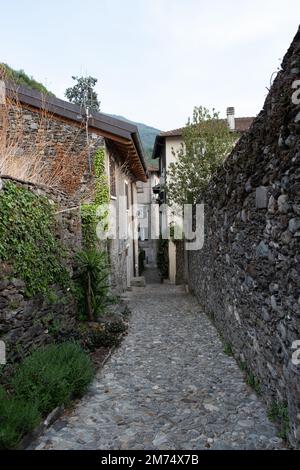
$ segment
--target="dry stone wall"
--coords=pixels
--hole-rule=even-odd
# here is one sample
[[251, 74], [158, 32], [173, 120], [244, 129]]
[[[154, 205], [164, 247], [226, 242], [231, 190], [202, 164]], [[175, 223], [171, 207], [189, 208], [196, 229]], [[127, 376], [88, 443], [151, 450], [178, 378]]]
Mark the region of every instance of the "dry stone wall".
[[[5, 341], [8, 363], [11, 364], [20, 359], [34, 348], [51, 342], [53, 334], [62, 328], [71, 329], [75, 322], [75, 309], [74, 300], [69, 291], [62, 290], [59, 286], [50, 286], [48, 295], [38, 295], [33, 298], [28, 298], [25, 293], [25, 284], [22, 279], [12, 277], [9, 265], [0, 262], [0, 340]], [[74, 252], [81, 247], [81, 222], [78, 201], [71, 198], [64, 193], [47, 187], [5, 177], [0, 177], [0, 191], [4, 191], [8, 181], [37, 195], [47, 197], [52, 204], [57, 222], [55, 236], [61, 240], [68, 253], [67, 259], [68, 267], [72, 276], [72, 263]]]
[[267, 97], [263, 109], [255, 120], [249, 132], [243, 136], [204, 194], [198, 200], [205, 203], [205, 241], [203, 249], [196, 252], [189, 252], [189, 268], [190, 286], [204, 308], [211, 316], [227, 342], [232, 346], [235, 355], [254, 377], [257, 387], [270, 405], [275, 402], [288, 409], [291, 428], [289, 438], [292, 445], [299, 446], [300, 440], [300, 367], [295, 359], [296, 341], [300, 340], [300, 101], [300, 29], [282, 62], [282, 69], [278, 74]]
[[80, 124], [66, 120], [50, 113], [25, 107], [19, 103], [18, 105], [8, 102], [6, 106], [0, 105], [0, 128], [7, 129], [6, 145], [10, 150], [10, 154], [16, 158], [36, 161], [35, 167], [42, 168], [42, 173], [34, 181], [57, 187], [69, 194], [86, 194], [89, 189], [90, 178], [89, 174], [88, 161], [92, 162], [95, 152], [105, 145], [104, 138], [95, 132], [89, 131], [88, 140], [84, 122]]

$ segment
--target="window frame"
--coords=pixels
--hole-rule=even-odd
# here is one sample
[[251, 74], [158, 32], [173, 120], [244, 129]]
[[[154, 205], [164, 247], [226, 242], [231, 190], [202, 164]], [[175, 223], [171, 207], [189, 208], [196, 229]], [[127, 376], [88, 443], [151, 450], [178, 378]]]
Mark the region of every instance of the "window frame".
[[117, 187], [116, 168], [116, 163], [112, 156], [110, 154], [109, 156], [109, 182], [110, 192], [110, 196], [112, 199], [116, 199], [117, 197]]

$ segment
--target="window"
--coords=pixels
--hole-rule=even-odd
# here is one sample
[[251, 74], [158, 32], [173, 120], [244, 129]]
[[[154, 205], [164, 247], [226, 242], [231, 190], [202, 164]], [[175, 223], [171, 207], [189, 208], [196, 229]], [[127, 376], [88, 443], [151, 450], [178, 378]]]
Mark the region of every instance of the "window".
[[137, 217], [138, 219], [142, 219], [146, 218], [146, 217], [145, 213], [146, 215], [145, 207], [141, 205], [141, 206], [138, 207], [137, 213]]
[[137, 210], [137, 217], [139, 222], [138, 226], [139, 232], [139, 239], [142, 241], [148, 240], [148, 209], [146, 205], [139, 205], [138, 209]]
[[137, 193], [144, 193], [144, 190], [143, 183], [139, 182], [136, 182], [136, 185]]
[[125, 182], [125, 189], [126, 203], [126, 207], [128, 211], [129, 209], [129, 192], [128, 183]]
[[146, 227], [140, 227], [139, 235], [139, 239], [142, 241], [144, 241], [148, 240], [148, 228]]
[[116, 197], [116, 166], [114, 161], [112, 157], [110, 155], [109, 160], [109, 165], [110, 183], [110, 195], [114, 197]]

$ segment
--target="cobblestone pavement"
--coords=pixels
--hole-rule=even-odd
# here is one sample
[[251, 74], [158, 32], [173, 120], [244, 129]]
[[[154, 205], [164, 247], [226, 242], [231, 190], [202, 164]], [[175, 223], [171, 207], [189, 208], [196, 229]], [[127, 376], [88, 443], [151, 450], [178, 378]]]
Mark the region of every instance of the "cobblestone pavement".
[[158, 284], [136, 289], [129, 295], [132, 312], [128, 336], [98, 374], [88, 393], [73, 410], [56, 422], [32, 447], [38, 449], [155, 449], [166, 450], [179, 449], [267, 449], [280, 448], [283, 442], [276, 436], [277, 430], [268, 420], [265, 406], [245, 384], [242, 373], [233, 358], [224, 355], [223, 346], [213, 325], [201, 311], [193, 297], [184, 293], [181, 288]]

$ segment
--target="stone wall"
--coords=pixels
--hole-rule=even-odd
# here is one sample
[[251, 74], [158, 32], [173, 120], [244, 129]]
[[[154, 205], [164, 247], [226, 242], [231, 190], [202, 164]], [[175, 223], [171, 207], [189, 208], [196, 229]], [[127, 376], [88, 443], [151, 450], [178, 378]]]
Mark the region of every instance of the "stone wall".
[[[11, 277], [11, 268], [6, 264], [0, 262], [0, 339], [5, 342], [7, 351], [7, 360], [10, 365], [35, 347], [46, 344], [52, 341], [52, 336], [57, 330], [67, 327], [71, 327], [75, 322], [75, 308], [74, 301], [69, 292], [62, 291], [58, 286], [49, 286], [48, 295], [40, 295], [28, 299], [25, 294], [25, 284], [22, 280]], [[47, 187], [5, 177], [0, 177], [0, 191], [4, 191], [6, 182], [10, 181], [38, 195], [47, 197], [53, 205], [57, 221], [56, 228], [56, 236], [63, 242], [68, 254], [68, 267], [72, 274], [72, 262], [74, 251], [81, 247], [81, 227], [80, 212], [78, 206], [78, 201], [71, 198], [64, 193]]]
[[[48, 185], [53, 185], [70, 194], [86, 192], [86, 186], [89, 182], [88, 173], [88, 161], [92, 159], [97, 149], [104, 146], [104, 138], [100, 135], [90, 131], [88, 142], [84, 123], [80, 124], [60, 118], [47, 112], [35, 110], [24, 107], [20, 104], [16, 105], [9, 102], [5, 105], [0, 105], [0, 128], [7, 129], [6, 142], [7, 148], [11, 149], [9, 157], [24, 158], [29, 162], [31, 158], [37, 162], [36, 166], [43, 170], [33, 182], [41, 182]], [[15, 178], [20, 176], [14, 174]]]
[[128, 247], [126, 250], [126, 244], [124, 240], [108, 240], [108, 249], [110, 265], [110, 280], [111, 290], [114, 295], [119, 295], [127, 289], [127, 267]]
[[282, 70], [278, 73], [263, 107], [248, 133], [243, 136], [204, 194], [198, 200], [205, 203], [205, 241], [203, 249], [196, 252], [189, 252], [189, 267], [190, 287], [199, 300], [204, 310], [211, 315], [226, 342], [231, 344], [235, 355], [254, 376], [263, 396], [269, 404], [276, 402], [288, 407], [291, 426], [290, 442], [297, 447], [300, 442], [300, 368], [292, 358], [294, 341], [300, 340], [300, 114], [300, 105], [292, 102], [292, 95], [295, 91], [295, 80], [300, 80], [300, 29], [282, 62]]

